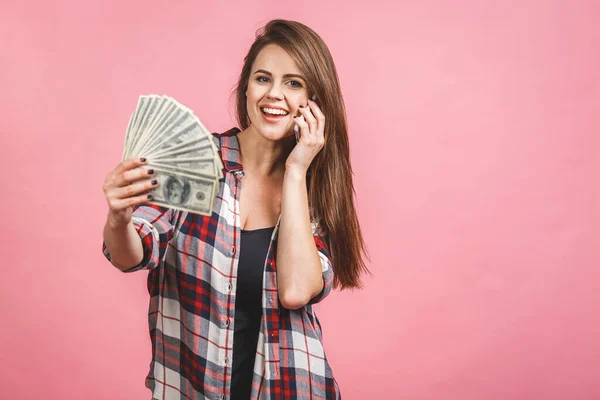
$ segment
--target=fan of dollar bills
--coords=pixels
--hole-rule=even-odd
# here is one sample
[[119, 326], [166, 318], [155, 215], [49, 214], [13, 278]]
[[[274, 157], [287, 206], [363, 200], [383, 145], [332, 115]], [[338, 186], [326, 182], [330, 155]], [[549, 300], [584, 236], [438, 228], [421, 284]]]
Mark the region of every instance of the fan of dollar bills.
[[148, 161], [148, 167], [155, 170], [154, 179], [158, 179], [158, 186], [151, 191], [152, 199], [150, 203], [171, 208], [204, 215], [211, 215], [219, 181], [223, 177], [222, 172], [223, 166], [211, 134], [202, 124], [192, 111], [169, 96], [148, 95], [139, 97], [137, 106], [131, 116], [126, 133], [123, 160], [136, 157], [145, 157]]

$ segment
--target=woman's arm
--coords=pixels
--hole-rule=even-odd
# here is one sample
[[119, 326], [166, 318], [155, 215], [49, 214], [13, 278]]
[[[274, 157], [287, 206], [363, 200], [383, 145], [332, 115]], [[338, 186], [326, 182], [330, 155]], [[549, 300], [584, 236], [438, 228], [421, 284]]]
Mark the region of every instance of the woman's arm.
[[295, 117], [295, 121], [300, 129], [300, 139], [286, 161], [286, 172], [284, 178], [281, 211], [281, 217], [277, 247], [277, 282], [280, 301], [285, 308], [296, 309], [308, 304], [311, 299], [323, 290], [323, 279], [322, 266], [318, 250], [313, 236], [309, 210], [306, 177], [309, 166], [314, 158], [324, 146], [324, 130], [325, 118], [316, 103], [309, 100], [308, 106], [300, 108], [301, 117]]
[[121, 271], [126, 271], [138, 265], [142, 262], [144, 256], [144, 252], [141, 238], [131, 220], [125, 227], [121, 226], [111, 226], [110, 218], [109, 216], [104, 228], [104, 242], [106, 249], [110, 255], [112, 264]]
[[144, 257], [144, 251], [142, 239], [132, 219], [134, 207], [138, 206], [147, 202], [149, 198], [146, 192], [157, 186], [156, 180], [152, 180], [153, 171], [145, 168], [146, 159], [131, 159], [122, 162], [106, 176], [103, 188], [109, 208], [108, 216], [104, 229], [104, 250], [114, 266], [123, 271], [129, 270], [141, 263]]
[[308, 205], [306, 182], [306, 172], [294, 169], [286, 169], [283, 186], [281, 219], [279, 229], [277, 248], [277, 282], [280, 302], [285, 308], [296, 309], [304, 306], [315, 296], [319, 294], [323, 288], [322, 268], [318, 251], [313, 236]]

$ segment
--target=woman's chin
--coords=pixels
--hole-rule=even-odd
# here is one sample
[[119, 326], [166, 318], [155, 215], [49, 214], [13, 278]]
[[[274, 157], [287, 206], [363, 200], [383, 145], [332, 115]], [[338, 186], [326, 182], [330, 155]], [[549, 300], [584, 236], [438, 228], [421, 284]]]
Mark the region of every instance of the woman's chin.
[[261, 127], [256, 129], [259, 134], [265, 138], [272, 141], [287, 140], [291, 138], [295, 137], [294, 129], [290, 128], [286, 130], [282, 130], [281, 128], [269, 127]]

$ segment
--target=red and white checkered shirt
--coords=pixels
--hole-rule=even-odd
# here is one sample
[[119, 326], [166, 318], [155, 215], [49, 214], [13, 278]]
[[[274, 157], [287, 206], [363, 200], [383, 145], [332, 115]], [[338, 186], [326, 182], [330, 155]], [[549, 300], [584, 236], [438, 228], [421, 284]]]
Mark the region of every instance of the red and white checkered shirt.
[[[228, 399], [230, 395], [238, 264], [241, 234], [239, 204], [243, 173], [237, 136], [239, 129], [235, 128], [214, 136], [225, 167], [224, 177], [221, 181], [212, 216], [208, 217], [151, 205], [135, 208], [133, 221], [142, 239], [144, 250], [144, 258], [141, 264], [127, 271], [148, 270], [149, 310], [149, 327], [152, 344], [152, 359], [146, 385], [152, 392], [152, 399]], [[269, 247], [263, 273], [262, 314], [254, 368], [251, 399], [340, 399], [339, 390], [324, 352], [320, 324], [311, 305], [321, 300], [330, 293], [333, 282], [333, 273], [326, 242], [317, 225], [313, 223], [313, 233], [322, 265], [324, 288], [308, 305], [297, 310], [284, 309], [278, 301], [276, 271], [276, 259], [278, 224], [275, 229]], [[110, 261], [110, 255], [104, 246], [104, 253]]]

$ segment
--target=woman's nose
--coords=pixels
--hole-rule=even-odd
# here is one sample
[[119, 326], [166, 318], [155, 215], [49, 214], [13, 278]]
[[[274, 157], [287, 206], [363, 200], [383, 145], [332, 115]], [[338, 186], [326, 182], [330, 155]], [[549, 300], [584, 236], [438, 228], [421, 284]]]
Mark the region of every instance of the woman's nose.
[[283, 98], [283, 92], [280, 87], [279, 85], [272, 85], [267, 93], [268, 97], [273, 99], [282, 100]]

